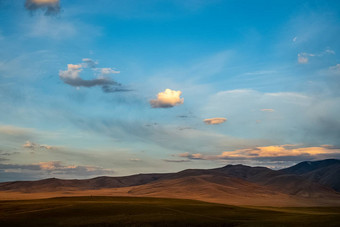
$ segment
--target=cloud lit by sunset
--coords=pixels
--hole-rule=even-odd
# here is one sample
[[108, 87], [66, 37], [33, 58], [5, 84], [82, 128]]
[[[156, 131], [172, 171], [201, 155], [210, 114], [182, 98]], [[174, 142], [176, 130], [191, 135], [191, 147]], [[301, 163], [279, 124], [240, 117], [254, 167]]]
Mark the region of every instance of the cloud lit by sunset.
[[150, 100], [150, 105], [154, 108], [168, 108], [173, 107], [177, 105], [180, 105], [184, 103], [184, 98], [182, 98], [180, 97], [182, 93], [181, 91], [177, 91], [169, 89], [165, 89], [165, 91], [157, 94], [157, 99]]
[[221, 124], [225, 122], [226, 122], [227, 119], [225, 118], [208, 118], [210, 119], [206, 119], [202, 120], [205, 121], [203, 122], [209, 125], [212, 125]]

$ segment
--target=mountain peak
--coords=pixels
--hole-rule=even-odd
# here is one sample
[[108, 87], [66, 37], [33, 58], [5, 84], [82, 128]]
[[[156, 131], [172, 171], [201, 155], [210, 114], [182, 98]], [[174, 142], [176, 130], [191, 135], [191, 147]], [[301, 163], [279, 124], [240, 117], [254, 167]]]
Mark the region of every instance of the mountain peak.
[[297, 164], [288, 168], [287, 168], [280, 170], [282, 172], [292, 174], [304, 174], [315, 170], [333, 165], [338, 164], [340, 165], [340, 160], [338, 159], [324, 159], [326, 160], [310, 161], [304, 161]]

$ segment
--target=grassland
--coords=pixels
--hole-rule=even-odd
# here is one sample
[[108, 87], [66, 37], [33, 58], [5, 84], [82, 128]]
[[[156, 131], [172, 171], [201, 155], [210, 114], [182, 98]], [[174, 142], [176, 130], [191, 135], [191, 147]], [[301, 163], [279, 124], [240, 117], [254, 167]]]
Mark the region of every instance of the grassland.
[[191, 200], [131, 197], [65, 197], [59, 198], [32, 200], [8, 201], [0, 201], [0, 226], [340, 226], [340, 207], [286, 208], [258, 207], [241, 207], [210, 203]]

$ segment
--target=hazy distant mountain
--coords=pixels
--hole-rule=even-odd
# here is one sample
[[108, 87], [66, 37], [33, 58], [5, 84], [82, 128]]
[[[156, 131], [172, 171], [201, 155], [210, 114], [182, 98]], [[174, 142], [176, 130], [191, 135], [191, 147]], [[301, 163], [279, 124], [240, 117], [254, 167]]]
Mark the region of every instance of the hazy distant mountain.
[[169, 174], [140, 174], [136, 175], [122, 177], [106, 177], [106, 176], [89, 179], [81, 180], [67, 180], [52, 178], [42, 180], [34, 181], [22, 181], [8, 182], [0, 183], [0, 191], [8, 190], [11, 191], [17, 191], [29, 193], [36, 192], [46, 192], [66, 190], [88, 190], [108, 188], [115, 188], [132, 186], [144, 184], [157, 180], [164, 176], [166, 176]]
[[305, 178], [321, 184], [332, 188], [340, 193], [340, 160], [334, 159], [325, 159], [327, 160], [315, 161], [306, 161], [285, 169], [280, 170], [280, 172], [299, 175]]
[[222, 168], [210, 169], [189, 169], [175, 173], [159, 174], [141, 174], [123, 177], [99, 177], [83, 180], [64, 180], [53, 178], [36, 181], [21, 181], [0, 183], [0, 191], [27, 193], [62, 192], [70, 192], [90, 190], [97, 190], [97, 191], [110, 189], [116, 193], [120, 191], [128, 195], [143, 196], [187, 198], [216, 202], [237, 204], [268, 205], [275, 205], [279, 204], [288, 206], [298, 204], [314, 205], [335, 204], [340, 205], [340, 194], [332, 189], [338, 189], [340, 176], [340, 160], [324, 160], [316, 162], [303, 162], [289, 168], [277, 171], [262, 167], [253, 167], [242, 165], [228, 165]]

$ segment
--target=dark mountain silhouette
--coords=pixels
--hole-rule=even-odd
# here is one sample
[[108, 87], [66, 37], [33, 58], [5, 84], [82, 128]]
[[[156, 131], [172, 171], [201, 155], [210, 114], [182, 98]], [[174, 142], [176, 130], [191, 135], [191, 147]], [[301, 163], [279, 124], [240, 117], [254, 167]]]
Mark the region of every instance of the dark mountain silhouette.
[[283, 173], [295, 174], [303, 177], [312, 181], [317, 182], [328, 187], [330, 187], [339, 192], [340, 192], [340, 160], [334, 159], [325, 159], [327, 160], [315, 161], [306, 161], [285, 169], [279, 171]]

